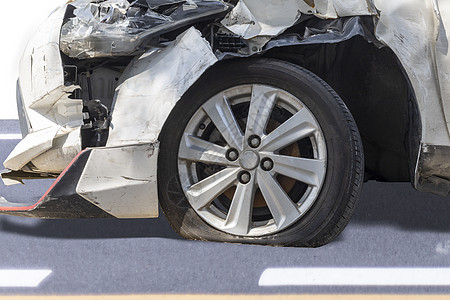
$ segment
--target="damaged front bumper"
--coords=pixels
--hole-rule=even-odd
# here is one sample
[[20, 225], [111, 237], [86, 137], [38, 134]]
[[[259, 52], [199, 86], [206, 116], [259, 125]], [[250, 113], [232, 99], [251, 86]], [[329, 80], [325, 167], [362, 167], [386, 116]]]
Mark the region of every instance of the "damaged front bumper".
[[[80, 152], [59, 176], [45, 194], [35, 203], [13, 203], [0, 196], [0, 214], [50, 219], [71, 218], [152, 218], [158, 216], [158, 208], [156, 180], [156, 170], [158, 145], [150, 144], [108, 148], [87, 149]], [[146, 195], [146, 199], [142, 199], [142, 195]]]
[[[109, 104], [105, 107], [100, 100], [94, 100], [98, 90], [81, 91], [82, 99], [79, 91], [85, 83], [74, 80], [80, 74], [67, 74], [67, 58], [60, 51], [65, 50], [61, 42], [65, 36], [59, 29], [66, 21], [70, 6], [65, 6], [55, 11], [43, 26], [36, 37], [29, 43], [21, 62], [21, 72], [18, 84], [18, 97], [24, 138], [11, 153], [3, 165], [14, 173], [1, 175], [7, 183], [21, 183], [21, 179], [59, 176], [52, 187], [37, 203], [27, 204], [14, 203], [1, 198], [0, 213], [42, 218], [114, 217], [119, 218], [149, 218], [158, 216], [158, 199], [156, 181], [158, 149], [158, 132], [163, 125], [162, 108], [167, 116], [179, 98], [207, 68], [217, 61], [209, 45], [194, 28], [187, 29], [173, 41], [159, 47], [153, 47], [131, 61], [125, 70], [112, 72], [113, 76], [103, 74], [109, 70], [98, 68], [90, 72], [85, 80], [102, 82], [106, 78], [118, 85], [115, 97], [109, 96]], [[90, 124], [86, 123], [86, 116], [104, 107], [105, 111], [102, 117], [114, 119], [107, 145], [87, 145], [83, 140], [83, 129], [93, 127], [92, 122], [105, 123], [91, 118]], [[187, 14], [186, 19], [170, 23], [158, 32], [187, 25], [194, 19], [201, 20], [226, 12], [228, 6], [217, 1], [209, 6], [208, 14]], [[130, 104], [124, 100], [131, 94], [134, 100], [151, 95], [154, 109], [142, 118], [142, 125], [136, 117], [129, 119]], [[158, 75], [168, 80], [163, 84], [155, 79]], [[148, 121], [149, 117], [155, 120], [151, 125]], [[112, 105], [115, 109], [112, 113], [108, 112]], [[95, 48], [95, 53], [100, 54], [100, 48]], [[177, 76], [169, 75], [176, 69]]]

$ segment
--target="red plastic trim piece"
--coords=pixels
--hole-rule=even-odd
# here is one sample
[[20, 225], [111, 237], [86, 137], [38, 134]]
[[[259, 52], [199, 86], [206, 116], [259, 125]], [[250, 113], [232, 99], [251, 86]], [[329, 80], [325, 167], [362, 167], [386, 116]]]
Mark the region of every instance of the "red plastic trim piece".
[[86, 149], [78, 153], [77, 155], [71, 162], [57, 178], [51, 186], [46, 192], [40, 199], [38, 202], [30, 206], [20, 207], [0, 207], [0, 212], [2, 211], [6, 212], [21, 211], [27, 212], [25, 211], [30, 211], [36, 208], [45, 198], [52, 190], [61, 179], [75, 162], [79, 157], [82, 154], [88, 150]]

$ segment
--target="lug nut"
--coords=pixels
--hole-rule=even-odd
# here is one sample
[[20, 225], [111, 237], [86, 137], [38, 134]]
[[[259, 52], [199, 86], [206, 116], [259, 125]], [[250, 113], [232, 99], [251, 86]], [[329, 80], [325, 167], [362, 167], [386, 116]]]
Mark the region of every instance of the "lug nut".
[[239, 152], [235, 149], [229, 149], [226, 154], [226, 158], [230, 161], [236, 161], [239, 157]]
[[244, 171], [239, 174], [239, 182], [243, 184], [248, 184], [250, 182], [251, 178], [251, 176], [249, 172], [245, 171]]
[[274, 165], [273, 161], [269, 158], [264, 158], [261, 162], [261, 168], [265, 171], [271, 171], [273, 169]]
[[254, 135], [250, 136], [250, 137], [248, 141], [249, 146], [253, 148], [258, 148], [260, 146], [261, 142], [261, 138], [259, 136]]

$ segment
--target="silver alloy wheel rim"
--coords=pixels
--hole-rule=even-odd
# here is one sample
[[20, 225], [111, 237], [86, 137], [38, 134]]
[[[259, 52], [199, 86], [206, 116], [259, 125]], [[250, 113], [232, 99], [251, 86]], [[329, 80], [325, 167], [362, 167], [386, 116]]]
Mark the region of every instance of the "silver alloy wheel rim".
[[[183, 190], [188, 201], [197, 214], [210, 225], [219, 230], [230, 234], [242, 236], [261, 236], [275, 233], [285, 229], [300, 219], [312, 206], [320, 193], [326, 173], [326, 144], [319, 124], [311, 112], [298, 98], [283, 90], [271, 86], [255, 84], [234, 87], [220, 93], [206, 101], [194, 115], [186, 127], [180, 143], [178, 158], [178, 173]], [[314, 158], [281, 155], [279, 150], [304, 139], [310, 141]], [[305, 184], [306, 190], [299, 201], [293, 201], [276, 178], [281, 175]], [[264, 220], [255, 221], [253, 215], [255, 193], [259, 189], [272, 218]], [[274, 107], [281, 108], [292, 116], [268, 134], [266, 131]], [[249, 103], [249, 110], [246, 120], [245, 133], [238, 124], [243, 121], [236, 117], [232, 107], [241, 103]], [[227, 212], [215, 204], [218, 198], [234, 186], [235, 190]], [[213, 126], [215, 136], [223, 140], [222, 144], [204, 139], [202, 135], [208, 126]], [[199, 164], [220, 167], [204, 178], [199, 178], [198, 170]]]

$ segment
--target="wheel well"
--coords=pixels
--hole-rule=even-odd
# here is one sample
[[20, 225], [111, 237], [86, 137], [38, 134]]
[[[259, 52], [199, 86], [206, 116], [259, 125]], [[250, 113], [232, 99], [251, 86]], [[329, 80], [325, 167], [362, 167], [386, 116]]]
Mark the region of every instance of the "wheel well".
[[413, 90], [401, 65], [393, 51], [389, 47], [378, 48], [359, 37], [355, 37], [347, 41], [334, 44], [320, 44], [285, 47], [272, 49], [265, 54], [266, 57], [284, 60], [306, 68], [322, 78], [339, 94], [350, 110], [358, 126], [363, 142], [366, 170], [366, 179], [403, 182], [411, 181], [414, 176], [415, 166], [420, 139], [420, 119]]

